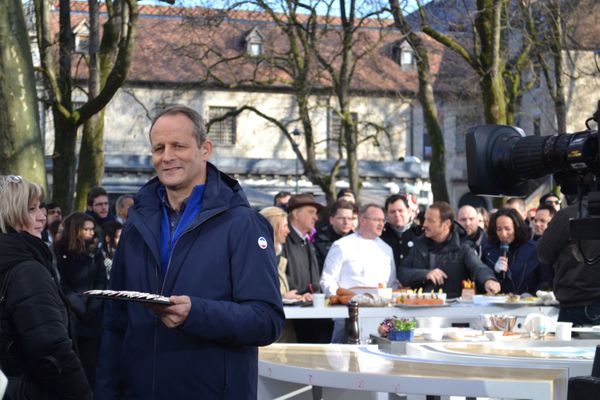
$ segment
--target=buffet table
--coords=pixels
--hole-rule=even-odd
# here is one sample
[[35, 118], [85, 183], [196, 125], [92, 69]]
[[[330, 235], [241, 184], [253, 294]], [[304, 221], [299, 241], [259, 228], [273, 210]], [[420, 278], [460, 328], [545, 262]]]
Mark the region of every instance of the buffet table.
[[410, 357], [381, 352], [375, 345], [333, 345], [274, 344], [259, 350], [259, 376], [258, 399], [312, 399], [312, 385], [323, 387], [323, 400], [351, 399], [387, 399], [395, 393], [422, 395], [438, 395], [477, 396], [545, 400], [566, 398], [569, 368], [564, 365], [552, 365], [551, 361], [539, 362], [539, 357], [529, 356], [524, 363], [523, 358], [503, 360], [500, 364], [485, 363], [485, 358], [490, 356], [480, 349], [481, 354], [477, 361], [455, 358], [445, 355], [433, 360], [423, 358], [417, 352]]
[[[546, 306], [513, 304], [475, 305], [467, 303], [455, 303], [442, 306], [423, 306], [403, 307], [399, 306], [385, 307], [359, 307], [359, 324], [361, 343], [366, 343], [371, 334], [376, 334], [378, 325], [383, 319], [392, 317], [405, 318], [411, 317], [416, 318], [419, 327], [436, 327], [465, 326], [480, 329], [480, 314], [496, 314], [513, 315], [519, 317], [516, 330], [520, 330], [520, 324], [529, 313], [539, 313], [547, 315], [555, 319], [558, 317], [558, 307]], [[348, 307], [338, 305], [323, 307], [303, 307], [287, 306], [283, 308], [287, 319], [348, 318]]]

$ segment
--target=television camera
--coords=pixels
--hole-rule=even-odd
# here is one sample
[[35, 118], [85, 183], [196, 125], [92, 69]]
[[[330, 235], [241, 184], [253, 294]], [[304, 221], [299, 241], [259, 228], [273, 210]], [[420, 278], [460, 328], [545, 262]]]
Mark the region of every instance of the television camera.
[[[597, 109], [593, 116], [585, 121], [587, 130], [574, 133], [557, 134], [549, 136], [526, 136], [523, 130], [517, 127], [501, 125], [484, 125], [470, 128], [466, 137], [468, 184], [472, 193], [499, 196], [525, 196], [539, 186], [543, 177], [552, 174], [564, 194], [571, 198], [576, 195], [579, 203], [579, 216], [570, 222], [570, 231], [573, 239], [600, 239], [600, 141], [598, 130], [600, 123], [600, 100]], [[595, 129], [591, 124], [595, 121]]]

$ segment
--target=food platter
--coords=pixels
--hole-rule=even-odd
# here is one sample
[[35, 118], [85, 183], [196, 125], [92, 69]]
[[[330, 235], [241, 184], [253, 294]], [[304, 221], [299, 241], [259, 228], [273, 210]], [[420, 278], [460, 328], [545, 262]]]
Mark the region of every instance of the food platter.
[[[472, 303], [476, 305], [490, 305], [490, 304], [502, 306], [513, 306], [517, 307], [528, 306], [536, 306], [543, 305], [543, 300], [537, 297], [532, 297], [520, 298], [517, 300], [508, 295], [497, 295], [493, 296], [489, 295], [474, 295]], [[459, 303], [467, 302], [468, 301], [463, 301], [459, 298]]]
[[102, 299], [115, 300], [129, 301], [155, 304], [168, 305], [172, 304], [169, 298], [155, 294], [131, 291], [98, 290], [90, 290], [85, 292], [81, 293], [82, 296]]
[[431, 308], [446, 307], [450, 307], [451, 304], [446, 303], [442, 304], [406, 304], [400, 303], [398, 304], [394, 304], [395, 307], [402, 308]]

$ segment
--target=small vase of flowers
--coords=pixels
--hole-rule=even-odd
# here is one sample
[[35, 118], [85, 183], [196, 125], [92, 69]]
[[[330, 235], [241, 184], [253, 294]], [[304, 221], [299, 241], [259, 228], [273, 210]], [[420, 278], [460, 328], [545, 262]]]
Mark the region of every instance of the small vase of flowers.
[[414, 330], [416, 327], [416, 321], [413, 319], [404, 318], [400, 319], [393, 319], [391, 328], [388, 332], [387, 336], [389, 340], [396, 341], [411, 341], [414, 336]]

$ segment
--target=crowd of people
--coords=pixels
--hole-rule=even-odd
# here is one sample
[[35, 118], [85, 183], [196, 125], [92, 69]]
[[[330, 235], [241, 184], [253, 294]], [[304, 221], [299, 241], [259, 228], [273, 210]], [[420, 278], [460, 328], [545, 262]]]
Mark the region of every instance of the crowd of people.
[[[134, 195], [119, 196], [111, 213], [108, 193], [99, 186], [88, 191], [86, 211], [65, 216], [59, 204], [44, 201], [42, 187], [15, 175], [0, 176], [0, 366], [9, 379], [7, 392], [10, 399], [222, 398], [227, 399], [254, 399], [257, 392], [258, 347], [278, 340], [316, 343], [345, 342], [345, 320], [285, 320], [283, 303], [290, 301], [310, 302], [318, 292], [332, 298], [340, 288], [381, 286], [443, 291], [450, 297], [459, 297], [464, 280], [474, 280], [480, 293], [534, 294], [539, 289], [554, 290], [561, 305], [559, 320], [589, 325], [600, 319], [600, 268], [586, 268], [581, 255], [594, 259], [600, 252], [595, 241], [571, 241], [568, 220], [577, 214], [573, 206], [560, 211], [561, 199], [553, 193], [543, 196], [538, 207], [527, 211], [522, 199], [509, 199], [505, 207], [491, 212], [465, 204], [457, 210], [445, 202], [435, 202], [420, 210], [412, 195], [393, 194], [382, 204], [369, 203], [358, 207], [351, 189], [340, 190], [336, 201], [326, 208], [311, 194], [277, 193], [273, 205], [258, 212], [251, 207], [240, 184], [209, 163], [213, 148], [200, 115], [190, 107], [178, 106], [165, 109], [152, 122], [149, 137], [155, 176]], [[144, 304], [80, 296], [83, 291], [105, 289], [158, 294], [168, 299], [166, 304]]]

